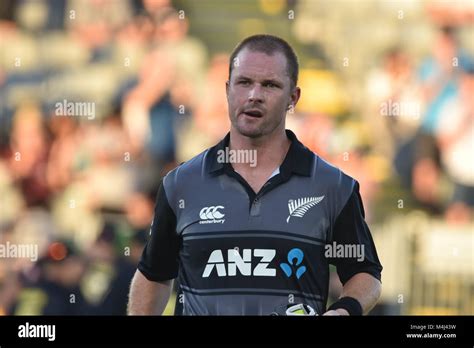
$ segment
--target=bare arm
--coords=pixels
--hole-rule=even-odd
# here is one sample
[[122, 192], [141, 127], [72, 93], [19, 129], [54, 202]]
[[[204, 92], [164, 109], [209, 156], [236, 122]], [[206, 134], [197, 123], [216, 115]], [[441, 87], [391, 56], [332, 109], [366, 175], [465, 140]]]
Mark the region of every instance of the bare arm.
[[156, 314], [161, 315], [165, 309], [171, 293], [172, 284], [172, 280], [161, 282], [150, 281], [138, 270], [137, 270], [132, 280], [129, 297], [128, 310], [128, 315], [152, 315]]
[[[368, 273], [357, 273], [346, 282], [343, 288], [341, 297], [352, 297], [359, 301], [362, 307], [364, 315], [366, 314], [376, 305], [381, 293], [381, 282]], [[339, 309], [327, 311], [324, 315], [350, 315], [345, 309], [339, 308]]]

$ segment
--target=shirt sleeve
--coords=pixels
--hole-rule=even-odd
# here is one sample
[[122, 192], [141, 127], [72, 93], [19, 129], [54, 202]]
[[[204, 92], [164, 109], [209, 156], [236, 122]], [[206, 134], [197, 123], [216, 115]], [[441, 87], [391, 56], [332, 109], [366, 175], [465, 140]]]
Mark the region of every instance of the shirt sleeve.
[[141, 257], [138, 268], [147, 279], [153, 281], [163, 281], [173, 279], [177, 277], [179, 266], [178, 257], [181, 244], [181, 240], [176, 231], [176, 217], [169, 204], [163, 184], [161, 180], [157, 196], [153, 220], [150, 231], [150, 235]]
[[338, 256], [329, 258], [329, 263], [335, 265], [341, 282], [344, 284], [355, 274], [364, 272], [370, 274], [380, 281], [382, 269], [370, 231], [365, 220], [365, 215], [363, 206], [359, 191], [359, 184], [356, 182], [350, 197], [342, 210], [336, 219], [333, 231], [333, 236], [332, 247], [336, 246], [339, 248], [345, 247], [343, 250], [362, 250], [362, 252], [356, 255], [345, 254], [342, 258]]

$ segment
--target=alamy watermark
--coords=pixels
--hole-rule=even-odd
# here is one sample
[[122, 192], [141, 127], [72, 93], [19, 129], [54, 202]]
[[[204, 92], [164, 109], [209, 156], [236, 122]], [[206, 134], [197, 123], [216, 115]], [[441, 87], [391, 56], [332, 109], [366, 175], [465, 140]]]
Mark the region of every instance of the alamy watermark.
[[18, 326], [18, 338], [45, 338], [49, 341], [55, 341], [56, 333], [56, 326], [53, 324], [47, 324], [41, 325], [35, 324], [31, 324], [27, 321], [26, 323]]
[[362, 262], [365, 258], [365, 250], [363, 244], [339, 244], [334, 241], [332, 244], [325, 244], [325, 258], [350, 258], [357, 259], [357, 261]]
[[58, 116], [84, 117], [87, 117], [88, 121], [94, 119], [96, 114], [95, 109], [95, 102], [74, 102], [68, 101], [65, 99], [61, 102], [57, 102], [55, 105], [55, 115]]
[[382, 116], [395, 116], [408, 118], [419, 119], [421, 112], [421, 106], [419, 102], [405, 102], [393, 101], [390, 99], [381, 103], [379, 111]]
[[38, 244], [17, 244], [11, 243], [8, 241], [4, 244], [0, 244], [0, 259], [5, 258], [29, 258], [32, 262], [36, 262], [38, 259]]
[[217, 161], [219, 163], [249, 163], [251, 168], [257, 166], [257, 150], [246, 150], [242, 149], [238, 150], [232, 150], [228, 148], [230, 147], [225, 147], [225, 149], [221, 149], [217, 151], [217, 156], [218, 154]]

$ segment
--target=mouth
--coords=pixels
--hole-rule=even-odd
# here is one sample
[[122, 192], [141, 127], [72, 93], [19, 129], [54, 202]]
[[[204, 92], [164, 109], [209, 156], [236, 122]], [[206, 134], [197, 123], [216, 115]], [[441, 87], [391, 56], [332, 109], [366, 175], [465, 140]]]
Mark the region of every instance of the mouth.
[[250, 117], [259, 118], [263, 117], [263, 112], [261, 110], [255, 109], [248, 109], [250, 110], [246, 110], [243, 112], [241, 113], [243, 114]]

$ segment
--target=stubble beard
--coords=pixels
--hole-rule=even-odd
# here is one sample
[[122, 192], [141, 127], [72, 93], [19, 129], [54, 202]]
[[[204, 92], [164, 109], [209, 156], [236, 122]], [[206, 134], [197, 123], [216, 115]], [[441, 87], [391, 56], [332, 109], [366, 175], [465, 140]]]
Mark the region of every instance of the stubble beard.
[[231, 123], [233, 128], [240, 134], [247, 137], [254, 139], [262, 137], [266, 135], [270, 134], [283, 125], [284, 128], [284, 123], [285, 117], [277, 121], [271, 122], [266, 121], [268, 120], [262, 120], [261, 124], [255, 126], [249, 127], [240, 124], [238, 118], [246, 116], [238, 116], [231, 119]]

